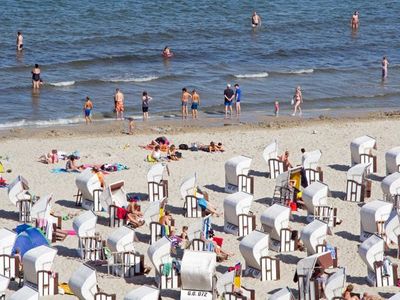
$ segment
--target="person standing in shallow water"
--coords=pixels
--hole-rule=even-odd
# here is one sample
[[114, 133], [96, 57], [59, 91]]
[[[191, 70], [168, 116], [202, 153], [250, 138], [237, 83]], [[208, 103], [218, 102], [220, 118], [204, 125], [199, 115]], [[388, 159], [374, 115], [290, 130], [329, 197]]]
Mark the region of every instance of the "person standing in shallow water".
[[32, 85], [34, 89], [39, 89], [40, 87], [41, 79], [40, 75], [41, 71], [39, 66], [40, 65], [36, 64], [35, 65], [31, 72], [32, 76]]
[[16, 46], [18, 51], [21, 51], [23, 48], [23, 37], [21, 32], [19, 32], [17, 33]]
[[114, 100], [116, 115], [116, 119], [119, 120], [123, 120], [124, 104], [124, 94], [117, 88], [114, 96]]
[[295, 93], [293, 97], [295, 108], [294, 106], [294, 111], [292, 115], [293, 116], [295, 116], [297, 112], [298, 109], [300, 117], [302, 115], [301, 104], [303, 101], [302, 94], [300, 86], [298, 86], [295, 91]]
[[388, 74], [388, 67], [389, 63], [386, 56], [384, 56], [381, 63], [382, 67], [382, 80], [386, 79]]
[[251, 19], [253, 29], [254, 28], [255, 28], [259, 26], [261, 26], [261, 18], [254, 10], [254, 12]]
[[353, 30], [354, 30], [358, 29], [359, 25], [359, 15], [358, 10], [357, 12], [356, 10], [352, 16], [351, 21], [351, 26]]
[[182, 91], [181, 101], [182, 111], [182, 119], [186, 119], [188, 115], [188, 107], [187, 109], [189, 98], [192, 98], [192, 95], [188, 92], [186, 88], [183, 88]]
[[86, 124], [90, 123], [92, 122], [91, 117], [91, 112], [93, 108], [93, 104], [89, 97], [87, 95], [86, 100], [84, 106], [84, 113]]
[[230, 113], [230, 119], [232, 115], [232, 104], [235, 94], [233, 90], [231, 89], [231, 85], [227, 83], [227, 87], [224, 91], [224, 97], [225, 115], [225, 119], [227, 118], [228, 114], [228, 108]]
[[196, 90], [194, 89], [192, 92], [192, 102], [191, 107], [192, 117], [193, 119], [197, 119], [198, 115], [198, 107], [200, 104], [200, 97]]
[[241, 104], [240, 106], [241, 98], [241, 90], [239, 86], [240, 85], [236, 83], [234, 86], [235, 88], [235, 96], [236, 104], [235, 108], [236, 112], [236, 115], [238, 118], [241, 112]]

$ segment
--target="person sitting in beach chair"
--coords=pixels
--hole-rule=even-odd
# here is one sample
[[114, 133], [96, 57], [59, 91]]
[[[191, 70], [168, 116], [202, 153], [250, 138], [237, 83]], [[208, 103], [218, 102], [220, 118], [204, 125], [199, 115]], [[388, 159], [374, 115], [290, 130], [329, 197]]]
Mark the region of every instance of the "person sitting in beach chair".
[[201, 193], [200, 189], [198, 189], [196, 195], [198, 207], [199, 205], [201, 209], [207, 213], [209, 213], [218, 217], [219, 217], [223, 214], [222, 213], [218, 213], [217, 210], [216, 206], [212, 205], [209, 201], [208, 202], [202, 193]]
[[293, 167], [289, 160], [289, 152], [287, 149], [282, 155], [278, 156], [278, 160], [282, 161], [283, 163], [284, 171], [287, 171], [288, 169]]
[[65, 168], [67, 172], [80, 172], [85, 168], [82, 166], [77, 166], [75, 163], [76, 159], [77, 159], [74, 155], [70, 155], [66, 163], [66, 167]]
[[355, 295], [353, 297], [352, 295], [354, 287], [353, 285], [349, 284], [346, 288], [342, 295], [343, 299], [348, 300], [359, 300], [359, 297]]
[[128, 220], [128, 224], [130, 224], [135, 228], [137, 228], [143, 225], [145, 222], [143, 218], [143, 213], [139, 210], [139, 206], [137, 205], [133, 202], [132, 202], [128, 205], [127, 209], [127, 213], [126, 217]]
[[227, 260], [231, 257], [234, 256], [234, 253], [224, 251], [220, 245], [215, 241], [213, 239], [214, 235], [214, 231], [211, 229], [209, 232], [209, 238], [208, 240], [202, 235], [201, 239], [208, 243], [208, 249], [215, 252], [217, 257], [217, 262], [222, 262]]
[[59, 159], [58, 155], [58, 151], [54, 149], [49, 153], [45, 154], [44, 154], [38, 158], [38, 161], [43, 163], [48, 164], [58, 163]]

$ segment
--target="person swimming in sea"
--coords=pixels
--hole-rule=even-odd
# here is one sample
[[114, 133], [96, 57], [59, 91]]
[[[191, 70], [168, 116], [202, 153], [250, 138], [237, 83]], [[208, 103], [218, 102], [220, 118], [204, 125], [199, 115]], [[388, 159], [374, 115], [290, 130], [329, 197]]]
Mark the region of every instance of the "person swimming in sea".
[[165, 57], [169, 57], [173, 56], [173, 54], [168, 46], [165, 46], [164, 51], [163, 49], [162, 55]]
[[260, 26], [261, 26], [261, 17], [258, 15], [257, 14], [255, 10], [254, 12], [251, 19], [253, 29], [254, 28]]

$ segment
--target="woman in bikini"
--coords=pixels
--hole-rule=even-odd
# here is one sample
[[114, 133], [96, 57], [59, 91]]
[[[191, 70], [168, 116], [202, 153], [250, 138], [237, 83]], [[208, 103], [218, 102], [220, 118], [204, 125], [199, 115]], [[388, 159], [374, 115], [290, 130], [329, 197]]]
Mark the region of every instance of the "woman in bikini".
[[302, 115], [302, 111], [300, 106], [303, 101], [302, 94], [300, 86], [298, 86], [295, 91], [295, 93], [293, 98], [295, 102], [294, 112], [293, 112], [292, 116], [295, 116], [297, 112], [298, 109], [300, 117]]

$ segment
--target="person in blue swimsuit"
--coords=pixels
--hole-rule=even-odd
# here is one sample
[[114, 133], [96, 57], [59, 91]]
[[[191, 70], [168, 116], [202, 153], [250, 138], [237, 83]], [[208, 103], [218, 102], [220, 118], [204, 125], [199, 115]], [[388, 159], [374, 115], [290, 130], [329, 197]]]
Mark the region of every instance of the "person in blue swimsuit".
[[235, 93], [236, 107], [235, 105], [236, 111], [236, 116], [239, 117], [241, 110], [240, 102], [241, 100], [241, 90], [239, 86], [240, 85], [236, 83], [234, 86], [235, 88]]

